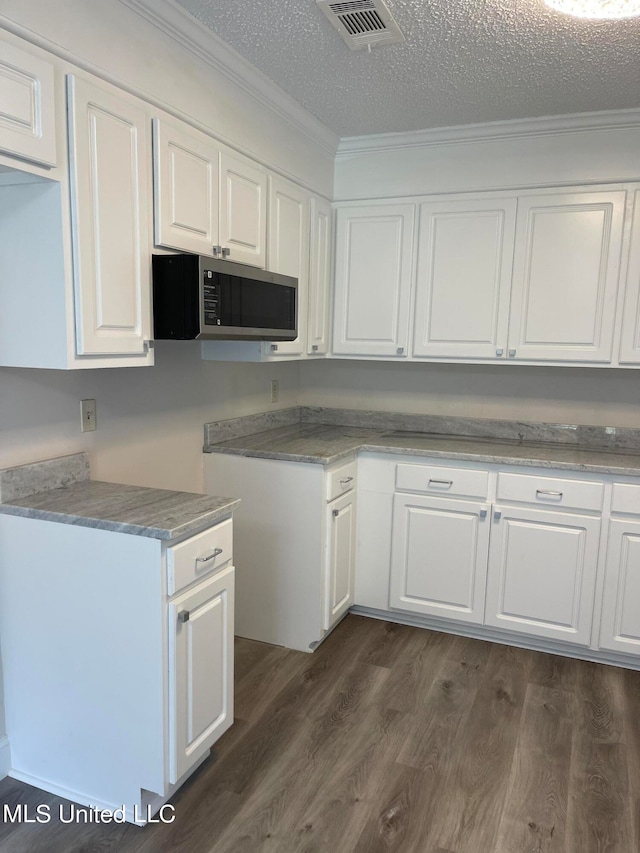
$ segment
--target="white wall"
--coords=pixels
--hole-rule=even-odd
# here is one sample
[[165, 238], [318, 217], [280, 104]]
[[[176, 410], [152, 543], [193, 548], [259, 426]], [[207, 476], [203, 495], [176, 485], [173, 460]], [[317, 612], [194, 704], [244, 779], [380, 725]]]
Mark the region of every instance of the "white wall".
[[309, 362], [300, 365], [300, 404], [472, 417], [602, 425], [640, 428], [640, 385], [636, 371], [582, 368], [529, 367], [506, 364], [500, 365], [403, 364], [386, 362], [344, 361]]

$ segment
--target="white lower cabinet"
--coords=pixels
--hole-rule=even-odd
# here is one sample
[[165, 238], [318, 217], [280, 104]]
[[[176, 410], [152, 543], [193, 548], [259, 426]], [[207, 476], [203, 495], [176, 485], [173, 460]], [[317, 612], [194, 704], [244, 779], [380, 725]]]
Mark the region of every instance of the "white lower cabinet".
[[393, 524], [389, 602], [391, 607], [479, 624], [483, 622], [489, 534], [486, 504], [417, 495], [396, 494], [393, 507]]
[[616, 518], [610, 521], [606, 561], [606, 569], [599, 646], [604, 649], [640, 655], [640, 608], [637, 604], [640, 600], [640, 519]]
[[493, 511], [485, 620], [486, 624], [528, 635], [559, 640], [585, 646], [590, 642], [601, 521], [599, 517], [553, 510], [495, 505]]
[[235, 548], [234, 557], [240, 569], [236, 581], [236, 635], [243, 637], [308, 652], [313, 650], [353, 604], [355, 549], [355, 509], [357, 474], [355, 459], [327, 468], [319, 464], [211, 453], [205, 455], [205, 489], [211, 493], [219, 493], [222, 482], [227, 493], [241, 498], [240, 507], [234, 513]]
[[170, 782], [175, 783], [211, 746], [233, 723], [233, 636], [234, 614], [234, 567], [229, 566], [175, 599], [169, 605], [169, 697]]
[[353, 603], [355, 575], [356, 513], [356, 503], [355, 492], [352, 490], [346, 494], [335, 499], [327, 505], [327, 520], [328, 542], [326, 557], [326, 599], [324, 629], [328, 630], [339, 621]]
[[207, 756], [209, 748], [233, 722], [233, 692], [234, 574], [230, 519], [168, 547], [154, 538], [0, 514], [0, 641], [3, 658], [6, 723], [11, 749], [10, 776], [83, 805], [114, 809], [125, 807], [127, 820], [144, 824]]

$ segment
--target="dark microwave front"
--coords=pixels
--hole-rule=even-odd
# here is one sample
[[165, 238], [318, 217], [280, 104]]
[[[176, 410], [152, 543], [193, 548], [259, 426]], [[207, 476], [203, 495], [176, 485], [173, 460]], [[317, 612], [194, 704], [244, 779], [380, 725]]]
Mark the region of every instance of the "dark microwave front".
[[232, 339], [281, 341], [294, 340], [297, 336], [297, 279], [241, 264], [206, 256], [185, 253], [177, 255], [153, 255], [153, 310], [155, 339], [208, 340]]

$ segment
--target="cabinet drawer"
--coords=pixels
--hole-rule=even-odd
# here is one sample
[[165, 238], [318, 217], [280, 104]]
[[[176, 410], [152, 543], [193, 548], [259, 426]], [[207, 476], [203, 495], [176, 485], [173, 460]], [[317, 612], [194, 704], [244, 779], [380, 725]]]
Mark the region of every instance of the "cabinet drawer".
[[397, 464], [396, 469], [396, 486], [397, 490], [437, 495], [476, 498], [483, 499], [487, 497], [489, 473], [487, 471], [459, 468], [411, 464]]
[[356, 459], [351, 462], [327, 473], [327, 491], [326, 500], [330, 501], [356, 487], [357, 465]]
[[167, 565], [167, 591], [170, 596], [196, 580], [221, 567], [232, 559], [232, 518], [221, 523], [168, 549], [166, 553]]
[[518, 474], [500, 473], [498, 477], [497, 494], [498, 501], [521, 502], [540, 505], [600, 511], [603, 505], [604, 489], [603, 483]]
[[612, 503], [611, 508], [612, 512], [640, 515], [640, 485], [615, 483], [613, 486]]

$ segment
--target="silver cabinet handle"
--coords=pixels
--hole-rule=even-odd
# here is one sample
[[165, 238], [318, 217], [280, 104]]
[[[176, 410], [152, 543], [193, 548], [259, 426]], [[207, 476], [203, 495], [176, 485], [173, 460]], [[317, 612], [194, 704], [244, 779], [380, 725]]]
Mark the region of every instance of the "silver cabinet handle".
[[340, 513], [340, 510], [336, 509], [333, 509], [332, 512], [333, 517], [338, 517]]
[[510, 349], [509, 348], [508, 355], [510, 358], [514, 358], [516, 355], [516, 349]]
[[277, 352], [278, 350], [278, 345], [276, 344], [271, 344], [270, 347], [271, 352]]
[[221, 249], [221, 251], [222, 257], [225, 258], [229, 256], [231, 250], [227, 247], [225, 247]]
[[499, 357], [503, 357], [504, 353], [504, 349], [503, 348], [500, 348], [496, 349], [496, 356]]
[[223, 548], [216, 547], [212, 553], [206, 557], [196, 557], [196, 563], [206, 563], [214, 559], [218, 556], [223, 553]]
[[190, 618], [190, 612], [187, 610], [183, 610], [178, 613], [178, 622], [182, 624], [186, 623]]
[[404, 347], [400, 346], [401, 347], [397, 347], [397, 354], [399, 354], [399, 355], [404, 353]]
[[439, 485], [452, 486], [454, 481], [450, 480], [436, 479], [430, 478], [428, 482], [429, 485], [435, 484]]
[[480, 510], [479, 514], [479, 518], [483, 519], [487, 517], [487, 510], [488, 509], [484, 508]]
[[495, 510], [494, 513], [494, 520], [498, 521], [500, 520], [502, 516], [502, 512], [499, 510]]
[[214, 257], [216, 257], [220, 254], [221, 250], [221, 246], [215, 246], [215, 244], [212, 248], [212, 253]]
[[319, 345], [315, 344], [313, 345], [312, 346], [312, 350], [313, 352], [317, 352], [319, 349]]
[[347, 485], [355, 479], [351, 476], [348, 477], [340, 480], [340, 484], [343, 485]]
[[544, 490], [536, 489], [536, 496], [543, 496], [559, 498], [563, 498], [563, 492], [559, 491], [551, 490]]

